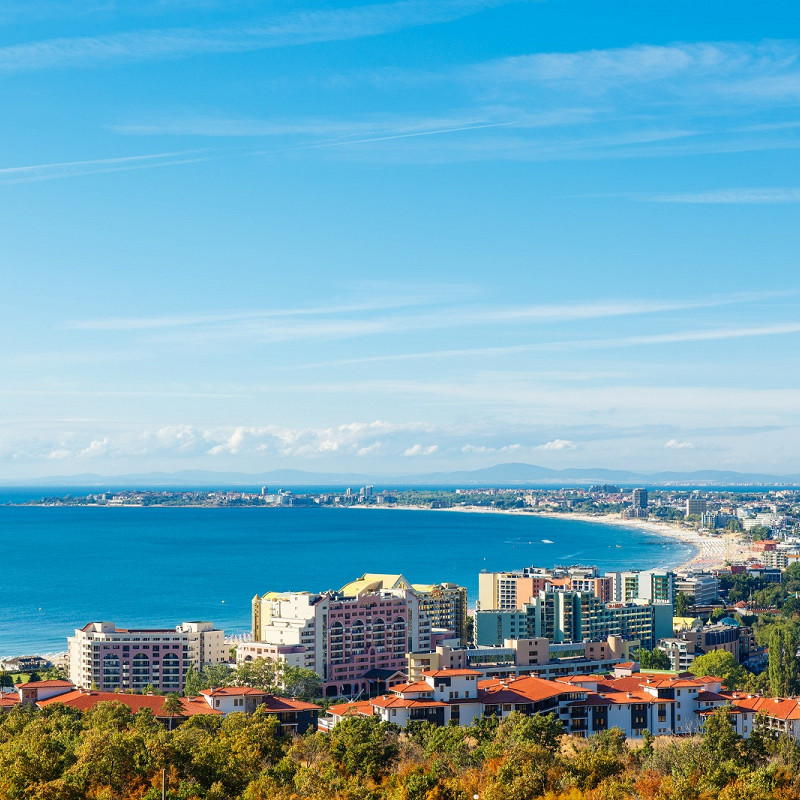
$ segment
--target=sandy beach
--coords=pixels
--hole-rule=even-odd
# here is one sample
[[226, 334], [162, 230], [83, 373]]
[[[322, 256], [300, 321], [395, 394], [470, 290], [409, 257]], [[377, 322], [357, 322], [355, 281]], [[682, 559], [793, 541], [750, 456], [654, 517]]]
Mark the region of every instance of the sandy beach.
[[519, 509], [495, 509], [480, 507], [459, 506], [440, 510], [459, 512], [512, 514], [528, 516], [538, 516], [556, 519], [573, 520], [611, 526], [631, 528], [646, 531], [667, 538], [676, 539], [692, 546], [697, 551], [693, 557], [675, 568], [680, 569], [688, 569], [709, 570], [723, 567], [728, 563], [741, 563], [758, 557], [751, 549], [750, 544], [741, 534], [734, 532], [716, 535], [709, 535], [681, 525], [640, 519], [625, 519], [616, 514], [598, 515], [534, 511]]

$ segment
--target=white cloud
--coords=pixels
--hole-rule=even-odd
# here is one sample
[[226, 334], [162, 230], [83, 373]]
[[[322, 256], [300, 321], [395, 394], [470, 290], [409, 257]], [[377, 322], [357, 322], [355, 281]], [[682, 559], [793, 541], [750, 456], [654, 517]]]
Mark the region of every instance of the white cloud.
[[409, 457], [418, 456], [424, 456], [431, 455], [437, 452], [439, 448], [438, 445], [434, 445], [426, 447], [418, 443], [406, 449], [401, 455]]
[[591, 94], [606, 92], [612, 89], [660, 82], [665, 90], [657, 97], [660, 104], [667, 101], [670, 93], [697, 100], [698, 89], [728, 98], [732, 96], [763, 97], [797, 96], [800, 89], [796, 79], [798, 72], [798, 43], [792, 40], [774, 41], [757, 43], [725, 42], [676, 43], [664, 46], [644, 45], [598, 50], [541, 53], [503, 58], [477, 65], [463, 76], [467, 79], [519, 86], [535, 84]]
[[643, 195], [635, 195], [630, 197], [641, 202], [671, 203], [682, 204], [775, 204], [796, 203], [800, 202], [800, 188], [733, 188], [687, 193]]
[[362, 447], [356, 451], [356, 455], [360, 457], [372, 455], [376, 454], [380, 449], [383, 443], [376, 441], [369, 445]]
[[106, 158], [0, 168], [0, 184], [15, 184], [76, 177], [87, 175], [100, 174], [196, 163], [209, 159], [202, 150], [183, 151], [111, 158]]
[[181, 28], [136, 31], [102, 36], [52, 39], [0, 48], [0, 73], [89, 66], [100, 64], [183, 58], [204, 54], [219, 54], [254, 51], [322, 42], [342, 41], [378, 35], [408, 28], [452, 21], [498, 4], [503, 0], [434, 0], [401, 0], [401, 2], [372, 4], [348, 8], [298, 12], [275, 16], [262, 22], [216, 29]]
[[505, 445], [500, 447], [482, 446], [468, 444], [461, 447], [461, 452], [465, 453], [476, 454], [502, 453], [513, 452], [521, 449], [522, 445], [518, 444]]
[[572, 450], [577, 448], [577, 445], [571, 441], [557, 438], [536, 447], [533, 449], [548, 451], [553, 451]]
[[[752, 293], [712, 297], [702, 300], [654, 300], [643, 298], [600, 300], [589, 302], [497, 306], [463, 302], [441, 303], [437, 309], [417, 298], [406, 297], [393, 305], [403, 311], [387, 313], [393, 306], [391, 302], [367, 302], [336, 307], [194, 313], [150, 318], [114, 318], [77, 320], [69, 323], [68, 328], [95, 331], [102, 330], [149, 334], [146, 343], [196, 344], [232, 341], [259, 343], [316, 339], [371, 337], [419, 331], [456, 329], [479, 326], [492, 327], [619, 318], [713, 308], [746, 303], [765, 294]], [[415, 354], [372, 356], [326, 362], [339, 364], [414, 358]], [[531, 349], [530, 345], [515, 345], [498, 351], [511, 352]], [[533, 348], [560, 348], [560, 343], [536, 344]], [[442, 356], [461, 352], [478, 353], [482, 349], [471, 349], [466, 351], [443, 351]], [[483, 351], [489, 354], [499, 349], [487, 348]]]
[[678, 450], [689, 449], [693, 449], [697, 446], [694, 443], [686, 441], [680, 441], [673, 438], [668, 441], [664, 444], [665, 449], [674, 449]]

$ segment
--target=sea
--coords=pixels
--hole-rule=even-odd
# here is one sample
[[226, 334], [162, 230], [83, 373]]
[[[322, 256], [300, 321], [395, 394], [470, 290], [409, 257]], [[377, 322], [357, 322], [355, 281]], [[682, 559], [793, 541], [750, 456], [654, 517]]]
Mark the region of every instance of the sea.
[[[688, 560], [696, 551], [689, 545], [639, 529], [530, 515], [371, 508], [331, 508], [51, 507], [0, 505], [0, 656], [66, 651], [66, 637], [90, 621], [113, 621], [120, 627], [172, 627], [184, 621], [209, 620], [233, 635], [250, 630], [250, 603], [254, 595], [269, 591], [337, 589], [366, 572], [402, 573], [412, 583], [454, 582], [467, 587], [470, 607], [476, 602], [479, 572], [538, 566], [585, 564], [608, 570], [674, 566]], [[56, 492], [0, 490], [0, 504], [16, 503], [50, 494], [65, 494], [63, 488]]]

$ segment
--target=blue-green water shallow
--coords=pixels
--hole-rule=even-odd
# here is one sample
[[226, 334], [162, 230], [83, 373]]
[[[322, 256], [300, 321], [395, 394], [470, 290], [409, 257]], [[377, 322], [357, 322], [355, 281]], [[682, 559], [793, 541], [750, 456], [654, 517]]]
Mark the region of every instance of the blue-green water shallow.
[[627, 569], [677, 565], [692, 555], [693, 547], [643, 531], [571, 520], [522, 515], [413, 510], [309, 508], [187, 508], [0, 507], [0, 537], [4, 544], [0, 567], [0, 655], [65, 650], [67, 636], [90, 620], [111, 620], [122, 626], [171, 626], [185, 620], [207, 619], [233, 633], [249, 630], [250, 598], [268, 590], [321, 590], [340, 587], [364, 572], [401, 572], [414, 583], [452, 581], [467, 586], [471, 605], [476, 600], [479, 571], [573, 563], [596, 564], [602, 569]]

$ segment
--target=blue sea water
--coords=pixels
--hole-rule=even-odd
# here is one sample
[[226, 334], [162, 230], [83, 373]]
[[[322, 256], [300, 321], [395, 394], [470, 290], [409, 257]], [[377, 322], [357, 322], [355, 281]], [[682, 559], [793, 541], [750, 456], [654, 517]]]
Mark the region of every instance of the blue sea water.
[[[570, 520], [517, 515], [410, 510], [307, 508], [127, 508], [0, 506], [0, 540], [4, 545], [0, 562], [0, 655], [66, 650], [66, 637], [89, 621], [108, 620], [123, 626], [172, 626], [186, 620], [208, 619], [232, 634], [249, 630], [251, 597], [269, 590], [319, 590], [338, 588], [365, 572], [401, 572], [414, 583], [452, 581], [467, 586], [471, 605], [476, 600], [479, 571], [562, 564], [596, 564], [602, 569], [627, 569], [677, 565], [693, 555], [692, 547], [642, 531]], [[2, 503], [29, 499], [4, 495]]]

